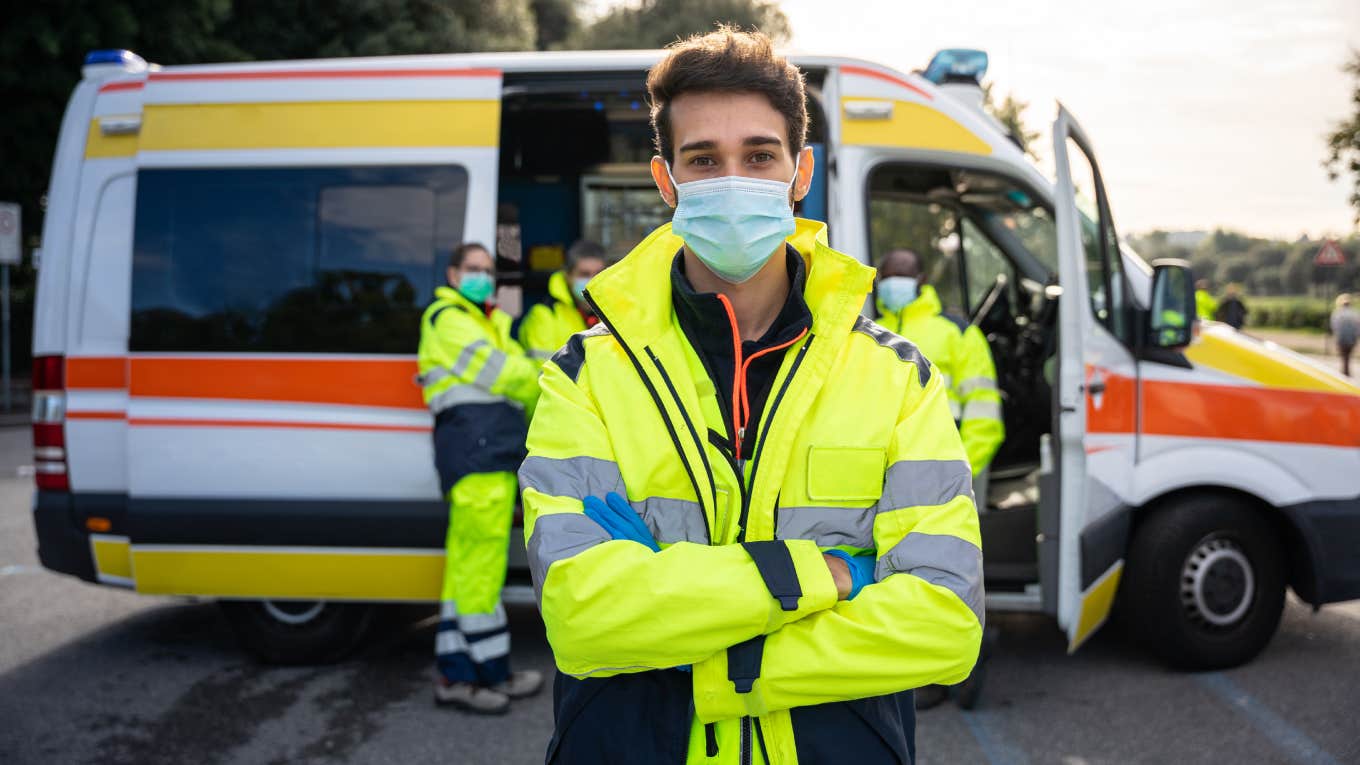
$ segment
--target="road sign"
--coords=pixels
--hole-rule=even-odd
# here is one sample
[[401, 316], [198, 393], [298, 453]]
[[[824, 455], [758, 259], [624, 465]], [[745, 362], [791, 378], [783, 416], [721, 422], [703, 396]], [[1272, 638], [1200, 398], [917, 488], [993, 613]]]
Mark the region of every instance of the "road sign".
[[1317, 266], [1340, 266], [1346, 264], [1345, 255], [1335, 240], [1327, 240], [1315, 255], [1313, 263]]
[[14, 203], [0, 203], [0, 263], [11, 264], [17, 264], [21, 262], [22, 251], [21, 242], [21, 221], [20, 217], [21, 209], [19, 205]]

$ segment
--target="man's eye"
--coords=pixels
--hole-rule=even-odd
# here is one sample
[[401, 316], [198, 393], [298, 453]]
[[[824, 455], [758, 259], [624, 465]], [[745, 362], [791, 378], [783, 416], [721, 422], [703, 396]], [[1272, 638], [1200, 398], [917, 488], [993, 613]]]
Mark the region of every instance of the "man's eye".
[[751, 161], [755, 163], [760, 163], [772, 161], [774, 158], [773, 154], [766, 152], [758, 152], [751, 156]]
[[706, 156], [699, 156], [691, 159], [689, 164], [697, 166], [711, 166], [715, 164], [713, 158]]

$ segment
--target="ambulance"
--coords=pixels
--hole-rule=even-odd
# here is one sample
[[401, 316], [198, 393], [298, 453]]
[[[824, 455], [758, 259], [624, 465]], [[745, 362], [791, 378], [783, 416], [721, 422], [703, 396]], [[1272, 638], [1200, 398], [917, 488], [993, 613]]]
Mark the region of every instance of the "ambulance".
[[[354, 646], [384, 604], [438, 600], [446, 516], [432, 464], [431, 421], [414, 381], [419, 315], [460, 242], [483, 242], [496, 252], [503, 304], [513, 312], [539, 298], [571, 241], [590, 237], [620, 255], [669, 216], [646, 174], [651, 145], [644, 80], [661, 51], [473, 54], [159, 67], [123, 50], [90, 53], [60, 126], [42, 240], [34, 332], [35, 524], [42, 563], [51, 570], [145, 594], [218, 599], [249, 649], [274, 662], [336, 659]], [[1121, 242], [1091, 139], [1061, 106], [1052, 129], [1051, 178], [982, 107], [983, 52], [943, 51], [924, 72], [906, 73], [854, 58], [794, 56], [808, 83], [816, 176], [799, 215], [828, 222], [831, 246], [872, 263], [899, 246], [922, 253], [946, 310], [985, 331], [1000, 375], [1007, 440], [995, 459], [981, 517], [989, 609], [1049, 614], [1075, 650], [1117, 609], [1126, 628], [1171, 665], [1195, 668], [1235, 666], [1260, 653], [1278, 626], [1287, 589], [1314, 607], [1360, 597], [1360, 387], [1296, 355], [1194, 315], [1193, 279], [1185, 262], [1146, 263]], [[521, 537], [514, 539], [506, 599], [532, 602]]]

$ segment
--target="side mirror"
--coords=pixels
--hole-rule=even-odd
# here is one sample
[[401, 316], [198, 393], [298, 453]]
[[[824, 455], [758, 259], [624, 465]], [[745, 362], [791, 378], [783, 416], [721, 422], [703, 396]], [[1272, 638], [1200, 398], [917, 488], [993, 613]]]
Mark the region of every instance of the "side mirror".
[[1157, 348], [1176, 348], [1189, 345], [1192, 338], [1192, 326], [1196, 318], [1193, 275], [1189, 263], [1178, 259], [1159, 259], [1152, 264], [1154, 269], [1151, 296], [1151, 305], [1146, 336], [1148, 345]]

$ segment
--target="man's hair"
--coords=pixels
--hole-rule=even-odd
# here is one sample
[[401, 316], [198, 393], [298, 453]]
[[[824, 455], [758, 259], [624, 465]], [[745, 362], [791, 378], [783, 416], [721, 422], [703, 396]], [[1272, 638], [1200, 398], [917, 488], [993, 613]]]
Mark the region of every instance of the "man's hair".
[[569, 247], [566, 254], [566, 271], [574, 270], [581, 260], [588, 259], [598, 259], [607, 263], [607, 256], [604, 247], [600, 244], [591, 240], [579, 239]]
[[479, 243], [473, 242], [469, 242], [461, 245], [454, 249], [449, 257], [448, 266], [452, 268], [459, 268], [463, 263], [468, 253], [474, 250], [480, 250], [490, 254], [490, 250]]
[[790, 153], [796, 155], [804, 146], [808, 120], [804, 79], [802, 73], [782, 56], [775, 55], [771, 39], [757, 31], [746, 32], [727, 25], [719, 25], [715, 31], [673, 43], [666, 57], [649, 71], [647, 82], [651, 108], [651, 120], [657, 153], [668, 162], [674, 162], [670, 120], [670, 103], [681, 94], [722, 92], [755, 93], [765, 96], [773, 108], [784, 116], [787, 127], [787, 140]]

